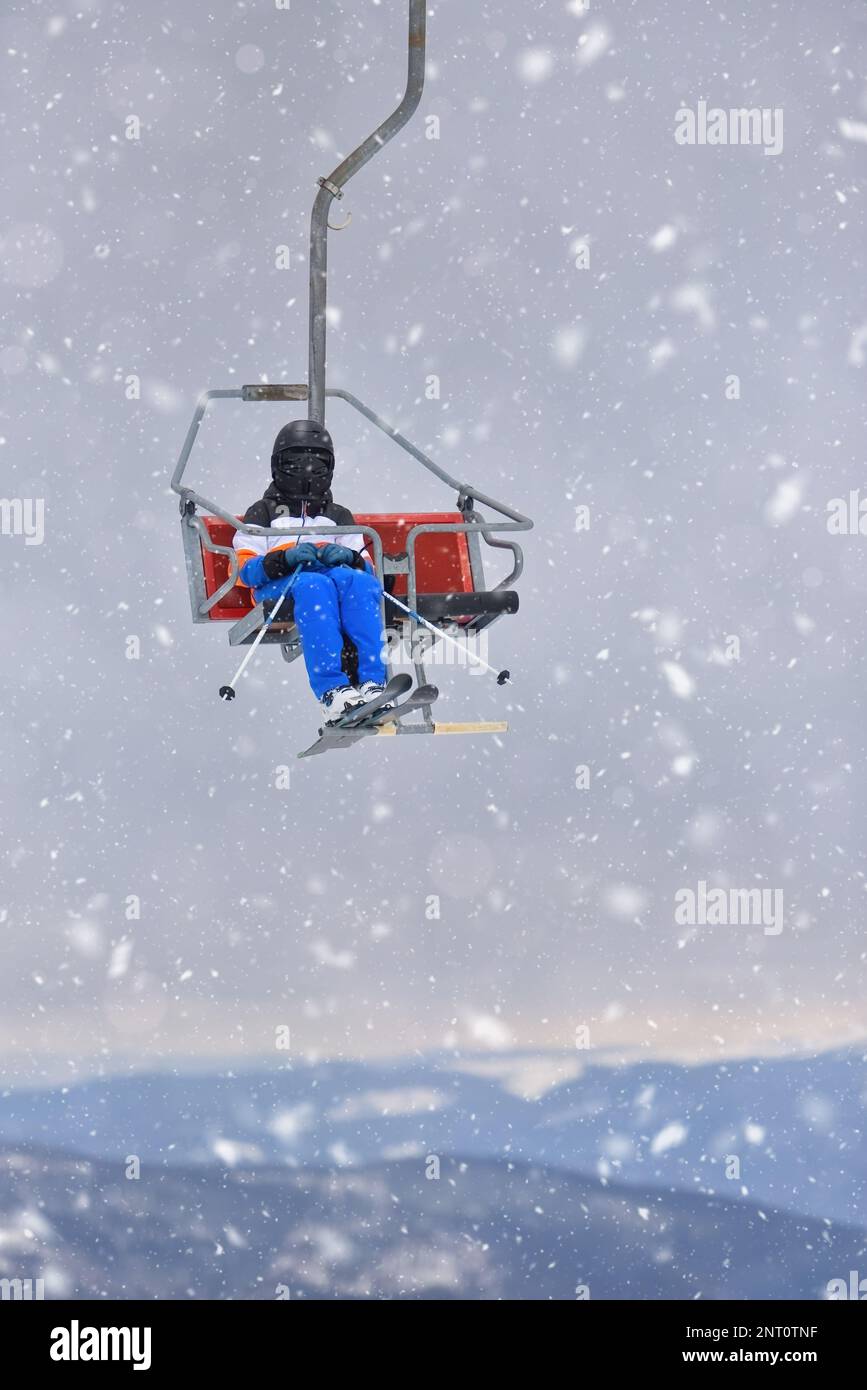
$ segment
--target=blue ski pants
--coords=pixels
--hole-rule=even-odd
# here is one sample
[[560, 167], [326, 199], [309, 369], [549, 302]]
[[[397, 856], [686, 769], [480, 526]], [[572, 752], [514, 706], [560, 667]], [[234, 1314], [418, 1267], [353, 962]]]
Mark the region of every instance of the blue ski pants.
[[385, 684], [388, 670], [383, 659], [384, 637], [381, 620], [379, 581], [369, 570], [338, 566], [323, 571], [305, 570], [256, 590], [257, 599], [277, 597], [290, 587], [309, 683], [317, 699], [335, 687], [347, 687], [350, 682], [341, 665], [344, 638], [349, 638], [358, 650], [358, 684], [370, 681]]

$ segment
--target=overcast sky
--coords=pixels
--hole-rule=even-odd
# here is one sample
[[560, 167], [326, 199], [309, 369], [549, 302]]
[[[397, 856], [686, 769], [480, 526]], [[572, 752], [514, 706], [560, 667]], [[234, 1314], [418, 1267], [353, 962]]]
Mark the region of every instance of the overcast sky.
[[[518, 614], [491, 629], [491, 661], [514, 672], [510, 690], [453, 668], [439, 671], [442, 719], [510, 718], [505, 740], [385, 739], [296, 765], [318, 722], [302, 670], [267, 649], [231, 707], [216, 698], [237, 663], [223, 626], [192, 628], [170, 474], [200, 389], [306, 377], [307, 234], [315, 184], [393, 108], [404, 86], [406, 7], [402, 0], [347, 5], [164, 2], [130, 9], [101, 0], [6, 5], [0, 26], [4, 80], [0, 208], [2, 496], [45, 501], [44, 544], [1, 535], [3, 671], [0, 1040], [9, 1080], [196, 1057], [249, 1059], [269, 1051], [282, 1024], [302, 1054], [358, 1056], [457, 1047], [570, 1047], [584, 1025], [593, 1045], [688, 1057], [820, 1047], [864, 1035], [864, 626], [867, 538], [828, 532], [827, 503], [863, 486], [867, 306], [863, 196], [867, 146], [866, 18], [862, 3], [611, 4], [437, 3], [429, 9], [427, 86], [415, 121], [350, 184], [334, 216], [352, 227], [330, 236], [329, 384], [350, 388], [452, 471], [533, 516]], [[337, 446], [336, 500], [361, 511], [450, 507], [455, 499], [340, 402], [327, 417]], [[207, 495], [240, 512], [262, 491], [283, 406], [226, 405], [210, 418], [188, 476]], [[784, 926], [677, 923], [675, 893], [697, 885], [782, 892]], [[699, 105], [768, 111], [783, 147], [677, 143], [677, 111]]]

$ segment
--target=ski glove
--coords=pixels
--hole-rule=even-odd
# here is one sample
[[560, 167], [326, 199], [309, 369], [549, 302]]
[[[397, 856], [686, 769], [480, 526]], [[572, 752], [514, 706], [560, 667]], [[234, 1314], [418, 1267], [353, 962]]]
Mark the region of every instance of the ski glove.
[[314, 564], [320, 559], [316, 546], [309, 542], [305, 542], [288, 549], [271, 550], [263, 559], [263, 569], [268, 581], [286, 577], [300, 566], [308, 564]]
[[346, 546], [336, 543], [329, 543], [319, 549], [317, 557], [321, 564], [329, 568], [343, 565], [356, 566], [357, 552]]

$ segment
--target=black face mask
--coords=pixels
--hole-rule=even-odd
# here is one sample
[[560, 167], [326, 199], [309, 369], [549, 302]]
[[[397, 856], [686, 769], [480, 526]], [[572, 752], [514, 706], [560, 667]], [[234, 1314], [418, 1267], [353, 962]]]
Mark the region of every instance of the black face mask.
[[322, 505], [328, 500], [334, 465], [330, 455], [312, 450], [288, 450], [272, 461], [272, 475], [274, 484], [281, 499]]

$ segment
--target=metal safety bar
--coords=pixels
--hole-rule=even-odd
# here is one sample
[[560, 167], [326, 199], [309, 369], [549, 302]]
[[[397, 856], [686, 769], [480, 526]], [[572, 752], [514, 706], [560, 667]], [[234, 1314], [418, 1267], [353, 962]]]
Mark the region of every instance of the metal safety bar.
[[[462, 482], [450, 474], [351, 392], [337, 388], [327, 388], [326, 395], [344, 400], [360, 413], [458, 495], [458, 508], [471, 511], [473, 502], [477, 501], [508, 518], [511, 523], [473, 521], [470, 526], [456, 524], [445, 527], [450, 530], [473, 530], [481, 532], [526, 531], [532, 529], [533, 522], [518, 511], [480, 491], [471, 484]], [[211, 399], [237, 399], [249, 402], [303, 401], [307, 396], [307, 387], [303, 384], [261, 384], [206, 391], [200, 396], [171, 480], [171, 488], [182, 497], [195, 497], [193, 491], [180, 485], [204, 415]], [[517, 566], [502, 585], [518, 577], [523, 565], [520, 549], [515, 542], [490, 542], [511, 549]]]
[[[434, 476], [458, 493], [459, 503], [480, 502], [518, 524], [506, 528], [499, 522], [489, 526], [489, 530], [532, 531], [532, 521], [506, 504], [488, 496], [469, 482], [461, 482], [414, 444], [351, 392], [329, 386], [325, 395], [344, 400], [416, 460]], [[238, 386], [220, 391], [203, 391], [199, 397], [171, 481], [172, 491], [182, 494], [191, 490], [180, 485], [210, 400], [246, 400], [251, 403], [269, 400], [303, 400], [307, 398], [307, 385], [264, 384], [253, 386]]]

